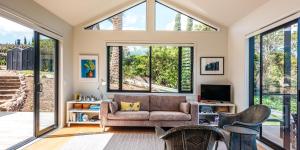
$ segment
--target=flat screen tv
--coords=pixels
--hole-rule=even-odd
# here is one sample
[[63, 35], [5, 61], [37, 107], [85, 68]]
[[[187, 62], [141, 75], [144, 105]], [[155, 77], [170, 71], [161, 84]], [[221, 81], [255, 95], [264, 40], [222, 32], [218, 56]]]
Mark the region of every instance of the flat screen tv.
[[205, 84], [201, 84], [201, 100], [208, 100], [225, 101], [229, 101], [230, 103], [231, 97], [231, 85], [217, 85]]

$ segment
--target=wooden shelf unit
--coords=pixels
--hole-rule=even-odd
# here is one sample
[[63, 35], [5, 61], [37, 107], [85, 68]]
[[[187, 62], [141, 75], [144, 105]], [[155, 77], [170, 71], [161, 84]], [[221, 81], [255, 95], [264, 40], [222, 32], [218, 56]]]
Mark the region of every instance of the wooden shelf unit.
[[100, 105], [101, 108], [101, 101], [79, 101], [73, 100], [71, 101], [67, 101], [67, 124], [69, 128], [71, 124], [99, 124], [99, 126], [101, 126], [101, 122], [100, 120], [94, 121], [88, 121], [82, 122], [76, 121], [72, 121], [71, 116], [72, 113], [85, 113], [93, 115], [99, 115], [100, 111], [100, 110], [81, 109], [75, 109], [73, 108], [73, 104], [91, 104], [91, 105], [93, 104]]

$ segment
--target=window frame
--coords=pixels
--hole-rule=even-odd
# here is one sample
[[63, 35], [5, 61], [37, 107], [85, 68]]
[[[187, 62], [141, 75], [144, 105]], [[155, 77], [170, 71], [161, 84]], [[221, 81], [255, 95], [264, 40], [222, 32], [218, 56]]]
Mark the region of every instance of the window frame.
[[[123, 68], [122, 64], [123, 52], [123, 46], [106, 46], [107, 52], [107, 84], [106, 89], [107, 87], [107, 92], [115, 92], [126, 93], [124, 92], [131, 93], [172, 93], [176, 94], [180, 93], [191, 94], [194, 92], [194, 46], [177, 46], [178, 48], [178, 88], [177, 86], [178, 92], [152, 92], [152, 49], [153, 45], [149, 45], [149, 71], [149, 90], [124, 90], [122, 89], [123, 77]], [[181, 65], [182, 59], [182, 49], [183, 47], [187, 47], [190, 48], [191, 52], [191, 57], [190, 55], [191, 63], [191, 89], [190, 91], [182, 90], [181, 84], [182, 80], [182, 63]], [[110, 89], [110, 48], [113, 47], [119, 47], [119, 89]], [[136, 44], [131, 44], [134, 45]]]
[[[145, 28], [144, 30], [123, 30], [123, 29], [120, 31], [147, 31], [148, 21], [147, 23], [148, 19], [147, 20], [148, 13], [148, 9], [147, 5], [148, 5], [146, 0], [144, 0], [140, 2], [136, 4], [135, 4], [132, 6], [123, 10], [113, 14], [114, 15], [110, 15], [110, 16], [103, 19], [100, 19], [102, 20], [95, 23], [91, 24], [93, 25], [89, 25], [85, 27], [84, 26], [84, 30], [92, 30], [93, 32], [93, 29], [88, 29], [90, 28], [107, 20], [108, 19], [109, 19], [119, 14], [126, 12], [126, 11], [131, 9], [135, 7], [140, 5], [141, 4], [145, 3], [146, 4], [146, 8], [145, 13], [146, 11], [145, 18], [146, 18], [145, 21], [146, 21]], [[100, 29], [95, 31], [114, 31], [113, 29], [111, 30], [104, 29]]]
[[160, 31], [165, 32], [163, 31], [175, 32], [172, 30], [158, 30], [156, 27], [156, 20], [157, 16], [156, 9], [156, 5], [157, 3], [166, 7], [172, 10], [181, 14], [182, 15], [184, 15], [192, 19], [193, 20], [197, 21], [213, 29], [215, 31], [174, 31], [177, 32], [216, 32], [220, 30], [218, 28], [208, 24], [202, 21], [198, 21], [200, 20], [193, 18], [195, 17], [190, 17], [192, 16], [185, 14], [187, 13], [184, 13], [181, 11], [171, 7], [163, 3], [158, 1], [159, 0], [155, 0], [155, 10], [154, 8], [155, 26], [154, 24], [155, 31]]
[[[262, 59], [264, 50], [263, 52], [262, 50], [263, 42], [263, 36], [264, 36], [275, 31], [286, 27], [296, 23], [298, 24], [298, 34], [297, 41], [298, 39], [297, 50], [297, 69], [300, 65], [300, 41], [300, 17], [295, 19], [287, 22], [275, 27], [261, 33], [259, 33], [248, 38], [248, 53], [249, 51], [248, 58], [248, 68], [249, 72], [248, 73], [248, 89], [249, 94], [248, 105], [249, 107], [255, 105], [254, 95], [254, 73], [255, 67], [254, 63], [255, 43], [255, 36], [259, 36], [260, 42], [259, 46], [260, 48], [259, 53], [260, 51], [259, 58], [260, 56], [259, 67], [259, 73], [260, 71], [259, 80], [259, 104], [263, 104], [263, 89], [262, 91], [263, 81], [263, 59]], [[257, 139], [266, 144], [272, 148], [277, 149], [282, 149], [282, 148], [279, 144], [275, 143], [264, 137], [263, 136], [261, 130], [262, 132], [262, 126], [258, 129], [260, 130], [259, 135]], [[299, 91], [300, 85], [300, 74], [298, 69], [297, 71], [297, 114], [298, 124], [297, 129], [299, 128], [300, 118], [300, 114], [299, 116], [300, 110], [300, 89]], [[296, 141], [297, 148], [299, 148], [300, 146], [300, 138], [297, 138]], [[297, 137], [300, 137], [300, 132], [297, 132]], [[283, 104], [285, 104], [284, 101], [283, 99]], [[283, 145], [284, 143], [286, 141], [283, 141]]]

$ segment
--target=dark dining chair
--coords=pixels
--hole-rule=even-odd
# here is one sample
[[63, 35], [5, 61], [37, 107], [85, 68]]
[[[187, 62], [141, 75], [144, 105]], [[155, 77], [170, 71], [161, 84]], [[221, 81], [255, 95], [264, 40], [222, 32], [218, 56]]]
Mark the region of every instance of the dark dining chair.
[[218, 126], [222, 129], [224, 125], [230, 125], [243, 127], [252, 129], [258, 131], [263, 122], [269, 117], [271, 113], [271, 109], [264, 105], [254, 105], [241, 112], [236, 114], [220, 113], [219, 114], [219, 122]]
[[229, 136], [229, 150], [257, 150], [256, 137], [259, 132], [260, 127], [265, 120], [267, 120], [271, 113], [271, 109], [264, 105], [254, 105], [241, 112], [236, 114], [232, 114], [220, 113], [219, 116], [219, 122], [218, 126], [224, 129], [230, 133]]
[[222, 129], [221, 129], [217, 127], [207, 126], [194, 125], [192, 126], [186, 126], [176, 127], [166, 131], [159, 127], [155, 127], [156, 133], [157, 136], [165, 142], [165, 150], [213, 150], [213, 148], [217, 149], [218, 145], [219, 144], [215, 141], [224, 141], [227, 147], [228, 143], [225, 139], [224, 132], [223, 134]]

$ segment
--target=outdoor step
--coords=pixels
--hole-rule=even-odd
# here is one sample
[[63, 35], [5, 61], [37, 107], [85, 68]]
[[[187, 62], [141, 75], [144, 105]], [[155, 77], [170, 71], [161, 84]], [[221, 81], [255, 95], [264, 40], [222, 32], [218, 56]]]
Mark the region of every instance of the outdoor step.
[[0, 95], [9, 94], [14, 94], [18, 91], [14, 89], [10, 89], [12, 90], [0, 90]]
[[0, 83], [0, 87], [13, 86], [20, 86], [20, 83], [13, 82], [9, 82], [7, 83]]
[[20, 80], [18, 79], [0, 79], [0, 83], [5, 82], [20, 82]]
[[17, 76], [0, 76], [0, 79], [19, 79], [19, 77]]
[[5, 100], [12, 99], [14, 95], [0, 95], [0, 100]]
[[0, 84], [0, 90], [7, 89], [19, 89], [21, 87], [19, 86], [1, 86]]
[[18, 84], [19, 86], [20, 82], [0, 82], [0, 85], [7, 84]]

